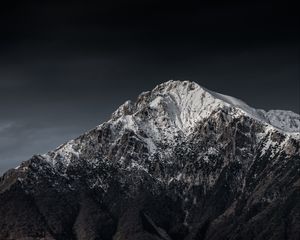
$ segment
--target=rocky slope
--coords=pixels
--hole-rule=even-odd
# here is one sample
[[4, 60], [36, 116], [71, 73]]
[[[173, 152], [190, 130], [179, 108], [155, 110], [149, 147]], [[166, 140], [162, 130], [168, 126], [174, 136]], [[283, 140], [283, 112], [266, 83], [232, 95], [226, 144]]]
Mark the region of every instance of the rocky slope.
[[92, 130], [44, 155], [36, 155], [16, 168], [5, 173], [0, 179], [0, 239], [55, 239], [59, 240], [76, 239], [150, 240], [239, 239], [300, 239], [300, 115], [287, 111], [266, 111], [253, 109], [240, 100], [210, 91], [192, 82], [186, 81], [170, 81], [157, 86], [151, 91], [142, 93], [135, 102], [127, 101], [114, 112], [111, 119]]

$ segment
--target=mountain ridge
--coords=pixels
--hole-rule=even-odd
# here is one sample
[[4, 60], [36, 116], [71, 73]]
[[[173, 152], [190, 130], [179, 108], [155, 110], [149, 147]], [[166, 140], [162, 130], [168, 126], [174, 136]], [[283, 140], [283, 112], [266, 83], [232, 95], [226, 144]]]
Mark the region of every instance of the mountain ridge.
[[[266, 112], [262, 110], [255, 110], [239, 100], [207, 90], [192, 82], [186, 81], [170, 81], [159, 85], [151, 91], [140, 94], [136, 102], [127, 101], [114, 112], [111, 119], [97, 127], [45, 154], [36, 156], [4, 174], [0, 181], [0, 214], [4, 217], [0, 221], [0, 239], [7, 239], [111, 239], [117, 240], [128, 239], [250, 239], [297, 239], [299, 235], [300, 217], [299, 194], [300, 150], [299, 115], [281, 111]], [[34, 230], [29, 230], [28, 223], [22, 218], [32, 219], [31, 215], [41, 219], [41, 223], [30, 220]]]
[[[283, 132], [286, 134], [291, 134], [296, 138], [300, 137], [300, 116], [294, 113], [292, 116], [297, 120], [296, 125], [292, 128], [288, 127], [287, 130], [278, 127], [281, 123], [276, 120], [274, 125], [265, 117], [269, 112], [290, 113], [282, 110], [271, 110], [267, 112], [260, 110], [256, 113], [256, 109], [250, 107], [240, 100], [228, 96], [213, 92], [204, 88], [193, 82], [185, 81], [174, 81], [170, 80], [157, 86], [150, 92], [144, 92], [138, 96], [136, 103], [129, 100], [120, 106], [112, 115], [112, 119], [106, 122], [116, 121], [121, 118], [121, 121], [125, 122], [124, 127], [137, 132], [140, 131], [135, 123], [135, 116], [139, 114], [139, 112], [149, 105], [151, 109], [157, 109], [161, 116], [157, 116], [158, 118], [168, 118], [168, 116], [164, 116], [164, 112], [173, 111], [170, 115], [171, 119], [175, 124], [172, 129], [173, 132], [168, 135], [172, 137], [173, 133], [179, 130], [188, 136], [189, 128], [194, 128], [193, 124], [195, 124], [203, 118], [208, 117], [212, 111], [225, 107], [233, 108], [233, 114], [241, 115], [246, 114], [251, 117]], [[161, 109], [161, 105], [170, 104], [169, 96], [163, 96], [171, 90], [176, 89], [178, 95], [176, 100], [173, 95], [171, 101], [173, 100], [176, 103], [170, 107], [168, 105], [162, 107], [166, 109]], [[188, 89], [196, 91], [196, 95], [193, 91], [186, 103], [181, 103], [180, 95], [186, 94], [178, 91], [178, 88], [184, 92], [188, 90]], [[182, 104], [188, 106], [192, 98], [194, 106], [192, 109], [188, 109], [189, 113], [186, 113], [186, 108], [182, 107], [179, 111], [174, 113], [174, 106]], [[69, 152], [76, 154], [70, 145], [73, 140], [66, 143], [66, 145]], [[151, 152], [155, 148], [155, 144], [148, 140], [149, 147]], [[148, 128], [157, 130], [155, 124], [151, 124]], [[183, 130], [181, 125], [185, 123], [186, 126]], [[235, 102], [233, 104], [227, 105], [229, 101]], [[204, 99], [198, 99], [202, 94]], [[276, 118], [276, 115], [271, 114], [271, 117]], [[289, 114], [284, 119], [289, 119]], [[167, 139], [168, 139], [168, 136], [162, 136]], [[199, 112], [203, 112], [198, 116], [197, 116]], [[187, 119], [191, 118], [191, 123]], [[160, 126], [162, 128], [166, 128], [166, 126]], [[195, 97], [197, 101], [193, 101]], [[171, 118], [175, 116], [175, 120]], [[101, 123], [97, 128], [101, 127]], [[197, 105], [201, 106], [198, 109]], [[47, 154], [44, 155], [47, 159]], [[176, 102], [177, 99], [180, 103]], [[202, 103], [206, 100], [205, 104]], [[166, 102], [164, 98], [167, 98]], [[206, 108], [208, 105], [208, 111]], [[189, 115], [191, 111], [193, 113]], [[198, 104], [200, 102], [203, 104]]]

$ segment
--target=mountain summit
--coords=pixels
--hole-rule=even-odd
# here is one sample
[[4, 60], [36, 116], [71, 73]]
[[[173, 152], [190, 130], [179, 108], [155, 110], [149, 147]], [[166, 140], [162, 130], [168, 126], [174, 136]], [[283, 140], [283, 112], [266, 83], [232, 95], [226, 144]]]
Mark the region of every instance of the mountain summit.
[[43, 155], [36, 155], [16, 168], [8, 171], [0, 178], [0, 239], [67, 239], [160, 240], [237, 239], [299, 239], [300, 235], [300, 116], [290, 111], [273, 110], [267, 111], [254, 109], [240, 100], [208, 90], [193, 82], [185, 81], [168, 81], [147, 92], [140, 94], [135, 102], [127, 101], [116, 110], [109, 121]]

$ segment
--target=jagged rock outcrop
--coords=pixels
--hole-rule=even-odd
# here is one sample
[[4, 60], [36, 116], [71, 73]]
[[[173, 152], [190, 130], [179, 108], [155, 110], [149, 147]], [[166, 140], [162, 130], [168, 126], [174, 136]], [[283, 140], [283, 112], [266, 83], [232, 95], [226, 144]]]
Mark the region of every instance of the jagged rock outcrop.
[[128, 101], [116, 110], [109, 121], [43, 155], [36, 155], [16, 168], [5, 173], [0, 179], [0, 239], [83, 239], [144, 240], [245, 239], [299, 239], [300, 235], [300, 115], [287, 111], [273, 111], [255, 110], [239, 100], [207, 90], [192, 82], [186, 81], [170, 81], [157, 86], [151, 91], [142, 93], [135, 102]]

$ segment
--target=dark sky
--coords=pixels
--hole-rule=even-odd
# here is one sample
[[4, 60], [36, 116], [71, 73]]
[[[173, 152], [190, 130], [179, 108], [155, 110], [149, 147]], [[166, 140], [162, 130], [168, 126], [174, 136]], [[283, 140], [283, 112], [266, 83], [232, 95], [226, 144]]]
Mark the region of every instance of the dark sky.
[[258, 1], [171, 1], [96, 1], [49, 2], [48, 1], [9, 1], [1, 3], [0, 18], [0, 173], [12, 167], [36, 153], [43, 153], [91, 128], [109, 118], [111, 112], [127, 99], [134, 99], [141, 91], [150, 90], [157, 84], [170, 79], [192, 80], [209, 89], [243, 99], [251, 106], [267, 109], [286, 109], [299, 113], [300, 97], [299, 88], [299, 14], [296, 7], [291, 5], [286, 1], [279, 3], [264, 0]]

